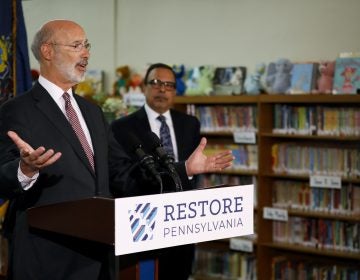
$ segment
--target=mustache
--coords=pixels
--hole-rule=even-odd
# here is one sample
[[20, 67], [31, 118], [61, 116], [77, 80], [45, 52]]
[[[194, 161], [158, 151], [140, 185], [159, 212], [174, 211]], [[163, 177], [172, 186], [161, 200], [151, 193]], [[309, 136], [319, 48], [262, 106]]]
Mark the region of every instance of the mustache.
[[153, 97], [155, 98], [154, 99], [168, 100], [169, 99], [165, 96], [161, 95], [157, 95]]
[[88, 59], [82, 59], [76, 64], [84, 67], [86, 67], [88, 64]]

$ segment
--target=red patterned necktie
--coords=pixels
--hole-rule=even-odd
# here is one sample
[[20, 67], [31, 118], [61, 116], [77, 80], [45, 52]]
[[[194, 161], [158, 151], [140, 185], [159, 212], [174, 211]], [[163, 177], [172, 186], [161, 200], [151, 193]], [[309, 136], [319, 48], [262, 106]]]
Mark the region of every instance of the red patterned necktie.
[[75, 110], [74, 109], [71, 104], [70, 97], [70, 96], [66, 91], [63, 95], [63, 97], [65, 101], [65, 106], [66, 114], [68, 118], [68, 120], [72, 127], [79, 140], [93, 170], [95, 170], [94, 158], [93, 153], [84, 133], [77, 115]]

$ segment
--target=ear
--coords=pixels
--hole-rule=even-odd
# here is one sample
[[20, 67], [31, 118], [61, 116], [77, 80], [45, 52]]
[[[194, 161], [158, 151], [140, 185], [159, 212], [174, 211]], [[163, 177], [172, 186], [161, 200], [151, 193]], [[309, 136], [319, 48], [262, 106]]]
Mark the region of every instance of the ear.
[[49, 44], [42, 44], [41, 49], [40, 47], [41, 54], [44, 59], [48, 61], [49, 59], [50, 61], [53, 53], [53, 49], [51, 45]]

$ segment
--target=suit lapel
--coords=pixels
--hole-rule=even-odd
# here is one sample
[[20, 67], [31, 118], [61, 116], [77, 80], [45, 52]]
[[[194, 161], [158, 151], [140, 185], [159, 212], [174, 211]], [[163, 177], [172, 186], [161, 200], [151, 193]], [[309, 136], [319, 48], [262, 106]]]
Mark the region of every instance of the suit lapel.
[[179, 160], [184, 160], [185, 158], [184, 152], [185, 140], [185, 134], [186, 136], [184, 124], [178, 116], [178, 115], [173, 112], [175, 111], [170, 110], [170, 112], [173, 124], [175, 135], [177, 145], [178, 153]]
[[49, 94], [41, 85], [37, 84], [37, 87], [33, 94], [33, 96], [36, 101], [36, 105], [40, 111], [42, 111], [48, 120], [53, 124], [55, 128], [61, 132], [73, 148], [75, 152], [81, 160], [93, 174], [92, 169], [84, 152], [82, 148], [81, 144], [68, 121], [60, 109], [54, 101]]
[[147, 152], [151, 153], [151, 146], [149, 144], [148, 140], [149, 138], [148, 133], [152, 131], [151, 130], [150, 123], [145, 110], [143, 106], [142, 108], [141, 108], [137, 111], [133, 113], [136, 118], [134, 130], [138, 136], [142, 141], [143, 146], [145, 147]]

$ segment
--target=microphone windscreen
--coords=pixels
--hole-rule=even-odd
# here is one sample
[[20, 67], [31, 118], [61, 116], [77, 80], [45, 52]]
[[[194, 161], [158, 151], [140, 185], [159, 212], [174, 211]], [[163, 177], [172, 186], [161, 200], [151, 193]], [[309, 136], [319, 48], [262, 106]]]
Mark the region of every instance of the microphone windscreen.
[[151, 131], [151, 132], [148, 133], [149, 142], [152, 150], [157, 148], [158, 147], [162, 146], [161, 142], [159, 138], [155, 133]]
[[131, 132], [130, 131], [127, 135], [126, 140], [127, 145], [133, 150], [135, 150], [140, 147], [142, 146], [142, 144], [141, 142], [136, 135]]

